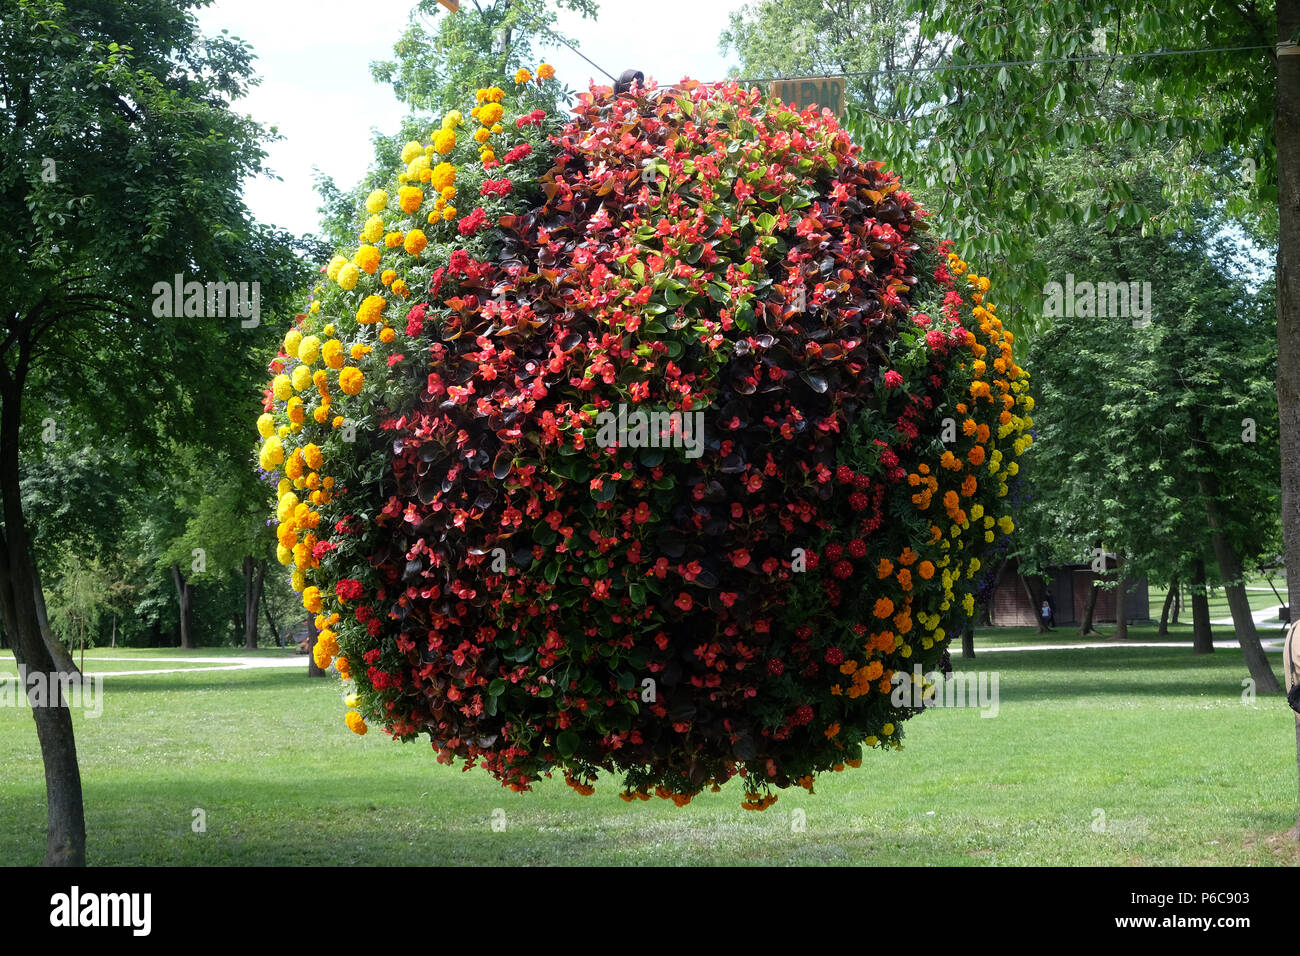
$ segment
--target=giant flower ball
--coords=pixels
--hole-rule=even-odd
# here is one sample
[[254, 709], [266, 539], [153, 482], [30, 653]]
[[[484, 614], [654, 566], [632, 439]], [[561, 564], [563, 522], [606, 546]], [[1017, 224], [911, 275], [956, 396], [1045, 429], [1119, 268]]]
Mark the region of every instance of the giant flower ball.
[[427, 735], [440, 762], [481, 766], [515, 791], [558, 770], [577, 791], [590, 794], [600, 769], [621, 775], [626, 800], [656, 795], [679, 803], [741, 775], [746, 809], [765, 809], [781, 789], [859, 764], [866, 748], [898, 748], [905, 719], [924, 709], [922, 686], [970, 615], [981, 556], [1014, 530], [1007, 497], [1032, 427], [1028, 382], [981, 278], [926, 229], [925, 215], [894, 175], [863, 156], [828, 112], [796, 111], [737, 84], [590, 90], [567, 117], [545, 114], [554, 72], [544, 64], [448, 115], [426, 141], [407, 143], [394, 181], [366, 198], [355, 249], [332, 259], [283, 342], [259, 421], [261, 466], [278, 485], [278, 552], [318, 629], [316, 663], [335, 667], [347, 686], [346, 724], [359, 734], [374, 726], [403, 741]]

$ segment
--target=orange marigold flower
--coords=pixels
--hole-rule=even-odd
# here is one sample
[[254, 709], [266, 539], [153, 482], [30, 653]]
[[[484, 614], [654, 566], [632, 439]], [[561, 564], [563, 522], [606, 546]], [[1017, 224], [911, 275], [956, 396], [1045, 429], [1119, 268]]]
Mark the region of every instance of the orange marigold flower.
[[920, 556], [909, 547], [905, 547], [904, 551], [899, 558], [900, 563], [905, 566], [911, 566]]
[[876, 618], [887, 618], [893, 613], [894, 607], [892, 600], [886, 597], [880, 597], [875, 603], [873, 611]]
[[882, 558], [879, 563], [877, 571], [878, 578], [883, 579], [893, 573], [893, 563], [887, 558]]
[[974, 495], [978, 486], [977, 481], [974, 475], [968, 475], [962, 484], [961, 491], [962, 496], [966, 497], [970, 497]]
[[935, 566], [928, 559], [919, 563], [917, 570], [919, 574], [923, 579], [928, 580], [932, 578], [935, 571]]
[[909, 570], [905, 568], [898, 572], [897, 579], [902, 589], [906, 591], [911, 590], [912, 584], [911, 574]]
[[968, 452], [968, 459], [972, 466], [980, 466], [985, 460], [985, 450], [983, 446], [977, 444]]

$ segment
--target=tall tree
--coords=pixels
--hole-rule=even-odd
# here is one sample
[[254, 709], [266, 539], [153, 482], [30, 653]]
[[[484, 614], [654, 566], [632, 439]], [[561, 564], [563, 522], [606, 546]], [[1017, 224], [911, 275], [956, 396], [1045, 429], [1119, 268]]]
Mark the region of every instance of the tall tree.
[[[39, 626], [29, 524], [22, 500], [20, 462], [39, 440], [41, 412], [56, 398], [64, 414], [104, 441], [160, 454], [165, 436], [183, 429], [195, 441], [231, 428], [224, 416], [198, 413], [197, 409], [222, 409], [245, 384], [255, 364], [273, 322], [262, 323], [301, 278], [301, 268], [286, 238], [252, 222], [239, 197], [242, 180], [263, 170], [265, 130], [229, 107], [252, 83], [250, 50], [230, 37], [202, 37], [188, 3], [140, 0], [127, 6], [83, 0], [18, 0], [5, 6], [0, 24], [0, 260], [6, 279], [0, 291], [0, 483], [0, 617], [29, 681], [56, 668]], [[84, 813], [71, 714], [63, 702], [32, 709], [45, 767], [48, 807], [47, 864], [85, 863]], [[181, 275], [183, 281], [249, 283], [218, 310], [203, 292], [179, 310], [155, 288]]]

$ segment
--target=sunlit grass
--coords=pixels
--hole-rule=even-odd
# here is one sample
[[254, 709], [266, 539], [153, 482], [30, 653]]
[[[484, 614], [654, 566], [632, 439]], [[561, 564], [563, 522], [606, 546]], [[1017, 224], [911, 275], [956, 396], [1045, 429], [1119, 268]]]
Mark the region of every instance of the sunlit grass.
[[[1235, 649], [1195, 658], [1188, 649], [1115, 647], [1096, 650], [990, 653], [967, 664], [999, 673], [999, 715], [983, 719], [977, 709], [937, 709], [910, 720], [903, 752], [869, 752], [861, 768], [821, 779], [814, 794], [788, 790], [765, 814], [742, 811], [739, 780], [680, 809], [662, 800], [624, 804], [613, 780], [601, 780], [594, 796], [583, 798], [555, 780], [523, 795], [504, 790], [487, 775], [437, 765], [426, 744], [397, 745], [376, 730], [360, 739], [345, 729], [338, 685], [294, 668], [116, 677], [106, 681], [103, 718], [76, 717], [89, 832], [88, 859], [97, 864], [434, 864], [438, 863], [615, 864], [1259, 864], [1298, 861], [1293, 847], [1274, 838], [1295, 822], [1297, 789], [1292, 716], [1281, 698], [1242, 703], [1242, 656]], [[37, 863], [44, 852], [43, 776], [30, 714], [24, 709], [0, 708], [0, 861]], [[203, 810], [207, 832], [194, 832], [195, 810]], [[490, 824], [499, 808], [507, 825], [498, 833]]]

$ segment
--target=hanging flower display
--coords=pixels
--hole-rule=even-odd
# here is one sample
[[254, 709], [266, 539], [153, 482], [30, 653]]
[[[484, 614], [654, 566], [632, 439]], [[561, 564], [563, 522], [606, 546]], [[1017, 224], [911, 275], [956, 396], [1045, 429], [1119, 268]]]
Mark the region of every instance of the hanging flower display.
[[1028, 383], [989, 297], [989, 282], [927, 233], [924, 213], [883, 164], [866, 160], [828, 113], [796, 112], [736, 84], [587, 92], [563, 123], [531, 99], [555, 74], [547, 64], [477, 93], [474, 105], [404, 149], [396, 180], [366, 198], [356, 249], [331, 261], [275, 360], [258, 427], [261, 467], [279, 472], [278, 553], [321, 631], [316, 662], [336, 665], [351, 687], [346, 725], [362, 734], [370, 723], [405, 741], [427, 735], [440, 761], [479, 765], [516, 790], [555, 770], [586, 794], [602, 769], [621, 774], [626, 800], [657, 795], [681, 803], [740, 774], [747, 809], [765, 809], [781, 787], [811, 786], [817, 773], [858, 765], [866, 748], [898, 746], [916, 694], [899, 703], [893, 688], [932, 668], [971, 612], [983, 552], [1014, 529], [1006, 496], [1032, 428]]

